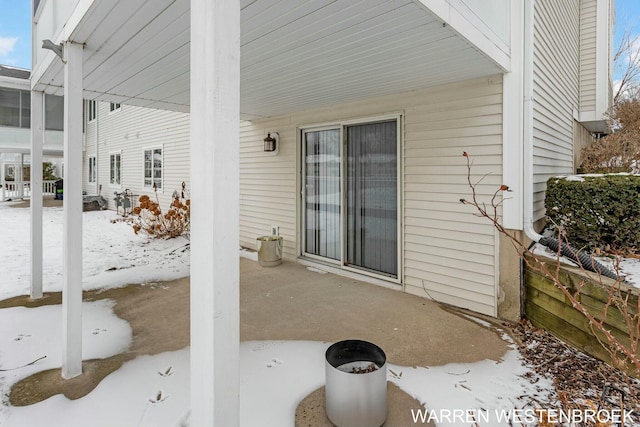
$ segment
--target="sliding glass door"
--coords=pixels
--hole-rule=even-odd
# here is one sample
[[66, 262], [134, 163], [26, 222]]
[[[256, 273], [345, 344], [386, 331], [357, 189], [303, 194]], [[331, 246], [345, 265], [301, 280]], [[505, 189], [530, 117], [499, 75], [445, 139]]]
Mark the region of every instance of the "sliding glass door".
[[319, 257], [339, 263], [345, 267], [368, 271], [372, 273], [397, 278], [398, 270], [398, 119], [367, 123], [347, 124], [330, 128], [303, 131], [303, 195], [304, 253], [313, 257]]

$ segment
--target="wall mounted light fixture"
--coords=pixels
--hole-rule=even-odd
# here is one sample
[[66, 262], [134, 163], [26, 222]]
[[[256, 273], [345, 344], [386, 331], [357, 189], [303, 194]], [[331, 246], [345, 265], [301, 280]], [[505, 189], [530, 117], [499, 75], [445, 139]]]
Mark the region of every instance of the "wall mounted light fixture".
[[278, 144], [279, 136], [277, 132], [269, 132], [266, 138], [264, 138], [264, 152], [276, 152], [278, 149]]

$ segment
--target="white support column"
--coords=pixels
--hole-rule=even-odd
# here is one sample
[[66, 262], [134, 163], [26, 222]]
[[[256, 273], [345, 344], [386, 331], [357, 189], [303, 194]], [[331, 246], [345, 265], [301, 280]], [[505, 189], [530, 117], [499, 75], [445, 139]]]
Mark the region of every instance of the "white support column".
[[4, 158], [0, 152], [0, 202], [4, 202]]
[[44, 133], [43, 130], [44, 119], [43, 114], [43, 102], [44, 96], [42, 92], [31, 91], [31, 98], [31, 188], [30, 206], [31, 254], [31, 278], [30, 295], [32, 299], [37, 299], [42, 297], [42, 286], [43, 272], [42, 268], [43, 248], [43, 228], [42, 193], [43, 189], [42, 176], [43, 138]]
[[1, 185], [0, 194], [0, 201], [4, 201], [5, 199], [5, 169], [6, 169], [4, 160], [4, 156], [0, 153], [0, 187]]
[[24, 197], [24, 154], [21, 153], [16, 156], [16, 162], [17, 164], [15, 173], [16, 177], [16, 198], [23, 199]]
[[63, 286], [62, 307], [63, 313], [62, 356], [62, 375], [66, 380], [82, 374], [82, 227], [82, 139], [83, 49], [82, 45], [67, 41], [64, 45], [65, 62], [64, 69], [64, 160], [63, 247]]
[[239, 128], [239, 107], [240, 5], [238, 0], [191, 0], [191, 142], [190, 146], [192, 211], [191, 270], [191, 424], [195, 426], [239, 427]]

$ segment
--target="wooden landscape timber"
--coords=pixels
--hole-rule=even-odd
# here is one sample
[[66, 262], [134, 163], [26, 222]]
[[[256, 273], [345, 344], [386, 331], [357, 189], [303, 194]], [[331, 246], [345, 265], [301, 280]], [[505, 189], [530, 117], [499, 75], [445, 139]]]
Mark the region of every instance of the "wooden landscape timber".
[[[572, 306], [566, 295], [545, 276], [527, 266], [525, 270], [525, 314], [534, 326], [542, 328], [582, 351], [610, 364], [617, 365], [605, 347], [607, 340], [602, 333], [590, 327], [588, 318]], [[577, 299], [597, 320], [603, 320], [606, 327], [623, 345], [631, 345], [631, 337], [637, 337], [638, 318], [632, 318], [638, 314], [638, 296], [640, 290], [629, 285], [582, 271], [578, 268], [562, 265], [559, 271], [559, 278], [574, 295], [578, 294]], [[615, 294], [617, 301], [621, 302], [626, 300], [628, 313], [626, 316], [615, 304], [608, 303], [611, 293]], [[630, 373], [634, 373], [633, 367], [629, 365], [625, 369]], [[530, 262], [535, 263], [533, 259], [529, 258]], [[634, 331], [631, 335], [629, 329]]]

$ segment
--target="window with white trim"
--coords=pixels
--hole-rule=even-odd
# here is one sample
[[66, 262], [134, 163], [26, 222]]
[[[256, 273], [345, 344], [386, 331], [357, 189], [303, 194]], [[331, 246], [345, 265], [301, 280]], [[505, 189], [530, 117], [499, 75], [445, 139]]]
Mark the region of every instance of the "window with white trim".
[[97, 101], [93, 100], [89, 100], [88, 102], [87, 100], [87, 122], [92, 122], [96, 120], [97, 116]]
[[89, 164], [88, 165], [89, 170], [88, 171], [89, 173], [88, 180], [91, 184], [96, 182], [97, 175], [96, 164], [96, 158], [95, 156], [91, 156], [88, 160]]
[[30, 128], [30, 92], [25, 90], [12, 89], [8, 88], [0, 88], [0, 126], [23, 128]]
[[121, 108], [121, 104], [119, 103], [110, 103], [110, 112], [112, 112], [119, 111]]
[[119, 185], [121, 182], [121, 153], [111, 153], [110, 156], [110, 183], [112, 184]]
[[162, 188], [163, 166], [163, 157], [162, 148], [152, 148], [144, 150], [144, 188], [153, 188], [160, 189]]

